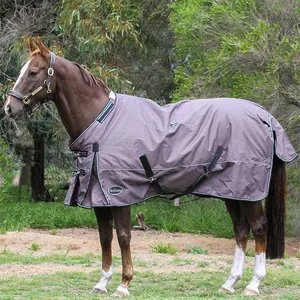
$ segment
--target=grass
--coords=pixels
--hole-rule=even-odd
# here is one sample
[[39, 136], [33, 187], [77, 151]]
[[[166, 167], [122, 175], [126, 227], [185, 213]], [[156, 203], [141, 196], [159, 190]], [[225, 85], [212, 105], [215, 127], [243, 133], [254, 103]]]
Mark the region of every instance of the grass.
[[[152, 267], [157, 268], [155, 264], [151, 265], [145, 270], [142, 265], [148, 265], [149, 261], [138, 260], [141, 268], [137, 267], [134, 279], [130, 287], [131, 299], [249, 299], [240, 295], [253, 276], [253, 267], [246, 267], [243, 279], [237, 284], [236, 294], [226, 294], [219, 292], [219, 288], [227, 278], [230, 271], [230, 264], [222, 268], [216, 268], [209, 269], [210, 265], [216, 264], [216, 260], [198, 261], [191, 259], [182, 259], [177, 257], [172, 260], [162, 260], [163, 273], [154, 272]], [[27, 274], [23, 276], [0, 276], [0, 299], [99, 299], [99, 295], [88, 293], [99, 280], [99, 263], [100, 257], [89, 254], [73, 256], [67, 255], [46, 255], [40, 257], [16, 254], [8, 252], [0, 254], [0, 268], [8, 263], [17, 263], [19, 269], [28, 264], [32, 266], [46, 262], [54, 262], [58, 265], [79, 265], [86, 270], [82, 272], [64, 272], [58, 271], [52, 274], [39, 274]], [[261, 294], [260, 299], [300, 299], [300, 274], [295, 266], [287, 268], [285, 264], [268, 263], [268, 273], [261, 286]], [[109, 295], [101, 295], [101, 299], [110, 299], [110, 294], [116, 289], [120, 282], [120, 260], [114, 262], [115, 270], [112, 282], [108, 285]], [[174, 265], [179, 267], [187, 265], [187, 268], [174, 271]], [[200, 270], [190, 272], [189, 267], [197, 266]], [[158, 259], [152, 253], [154, 262]], [[287, 263], [292, 266], [293, 261]], [[29, 256], [32, 262], [28, 262]]]
[[[100, 255], [95, 255], [91, 253], [80, 255], [70, 255], [67, 253], [53, 254], [38, 256], [31, 254], [26, 254], [24, 255], [13, 253], [6, 248], [5, 251], [0, 252], [0, 265], [5, 264], [12, 264], [16, 263], [26, 265], [30, 264], [31, 265], [41, 264], [46, 263], [58, 264], [63, 265], [76, 265], [81, 264], [85, 266], [90, 266], [101, 261]], [[121, 261], [120, 257], [114, 257], [114, 266], [121, 266]]]
[[29, 250], [36, 251], [40, 250], [41, 248], [39, 244], [35, 243], [33, 243], [29, 249]]
[[153, 253], [157, 253], [168, 254], [175, 255], [178, 251], [178, 249], [172, 244], [168, 243], [168, 244], [161, 243], [157, 243], [155, 244], [150, 246], [151, 249]]
[[20, 231], [26, 228], [50, 228], [52, 229], [70, 227], [96, 227], [96, 220], [92, 210], [76, 209], [64, 206], [61, 202], [49, 203], [44, 203], [40, 202], [36, 203], [30, 203], [26, 186], [21, 188], [12, 186], [7, 186], [0, 188], [0, 201], [1, 205], [0, 216], [0, 232], [11, 231]]
[[194, 264], [194, 260], [191, 258], [187, 258], [183, 259], [178, 257], [175, 257], [172, 262], [173, 265], [179, 266], [192, 265]]
[[[132, 207], [135, 216], [135, 212], [142, 211], [145, 217], [146, 224], [152, 228], [168, 232], [188, 232], [200, 234], [211, 234], [216, 237], [222, 237], [231, 238], [233, 237], [232, 224], [229, 215], [227, 214], [225, 206], [222, 200], [214, 199], [208, 199], [193, 197], [190, 198], [186, 197], [182, 197], [181, 202], [181, 206], [177, 207], [158, 199], [150, 200]], [[192, 199], [194, 201], [188, 201]]]
[[[26, 228], [51, 228], [54, 235], [57, 228], [76, 227], [85, 227], [96, 228], [97, 225], [93, 210], [84, 209], [65, 206], [62, 202], [62, 198], [54, 203], [30, 203], [26, 186], [21, 188], [9, 185], [0, 188], [0, 202], [1, 206], [0, 215], [0, 233], [4, 233], [7, 231], [20, 231]], [[229, 217], [226, 212], [224, 204], [221, 200], [211, 199], [201, 199], [197, 200], [186, 203], [179, 207], [176, 207], [159, 199], [154, 199], [132, 206], [132, 225], [136, 224], [135, 216], [138, 212], [142, 211], [146, 219], [146, 224], [152, 228], [169, 232], [189, 232], [207, 234], [211, 234], [217, 237], [233, 238], [232, 225]]]
[[249, 257], [255, 257], [255, 253], [256, 254], [254, 249], [248, 248], [246, 251], [245, 255]]
[[208, 255], [208, 250], [204, 250], [200, 247], [196, 246], [189, 245], [185, 246], [187, 247], [187, 253], [190, 254], [197, 254]]

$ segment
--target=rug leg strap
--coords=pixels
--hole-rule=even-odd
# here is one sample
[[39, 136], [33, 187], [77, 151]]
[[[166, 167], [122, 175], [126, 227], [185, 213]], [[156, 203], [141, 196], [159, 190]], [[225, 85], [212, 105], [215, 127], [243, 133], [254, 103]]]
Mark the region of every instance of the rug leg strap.
[[186, 195], [191, 193], [202, 183], [206, 180], [215, 167], [224, 150], [224, 148], [220, 146], [219, 146], [216, 151], [212, 160], [209, 165], [206, 169], [204, 173], [190, 186], [181, 194], [177, 194], [171, 197], [170, 200], [173, 200], [177, 198], [178, 197]]
[[149, 180], [150, 185], [153, 186], [158, 193], [162, 194], [165, 192], [163, 188], [159, 183], [157, 180], [157, 178], [155, 177], [151, 167], [147, 158], [146, 155], [143, 155], [139, 157], [139, 158], [144, 169], [147, 177]]

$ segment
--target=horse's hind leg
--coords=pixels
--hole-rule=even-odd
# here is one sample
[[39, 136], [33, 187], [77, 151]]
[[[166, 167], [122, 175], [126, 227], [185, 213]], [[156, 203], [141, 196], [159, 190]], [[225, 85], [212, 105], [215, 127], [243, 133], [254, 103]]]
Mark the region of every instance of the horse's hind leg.
[[132, 262], [130, 246], [131, 236], [131, 209], [129, 205], [125, 207], [112, 207], [112, 212], [115, 225], [122, 258], [122, 280], [121, 285], [117, 288], [116, 292], [111, 296], [118, 297], [129, 296], [128, 287], [133, 277], [133, 266]]
[[111, 279], [113, 274], [112, 269], [112, 247], [111, 247], [113, 235], [112, 230], [112, 218], [111, 209], [103, 207], [95, 208], [94, 209], [97, 220], [100, 238], [100, 242], [102, 250], [102, 271], [100, 281], [97, 283], [92, 291], [94, 293], [107, 293], [106, 286]]
[[222, 291], [228, 291], [233, 293], [235, 291], [234, 288], [237, 282], [241, 279], [244, 265], [245, 255], [250, 227], [241, 203], [241, 201], [233, 200], [225, 200], [226, 207], [231, 217], [233, 224], [236, 241], [236, 245], [235, 250], [233, 263], [229, 278], [221, 288]]
[[255, 266], [253, 278], [246, 288], [244, 294], [248, 296], [256, 296], [260, 294], [258, 288], [261, 282], [264, 278], [266, 274], [266, 254], [267, 232], [267, 220], [264, 214], [263, 210], [262, 201], [250, 202], [244, 201], [242, 205], [245, 212], [246, 212], [247, 218], [250, 224], [251, 229], [255, 239], [255, 250], [256, 254], [255, 259]]

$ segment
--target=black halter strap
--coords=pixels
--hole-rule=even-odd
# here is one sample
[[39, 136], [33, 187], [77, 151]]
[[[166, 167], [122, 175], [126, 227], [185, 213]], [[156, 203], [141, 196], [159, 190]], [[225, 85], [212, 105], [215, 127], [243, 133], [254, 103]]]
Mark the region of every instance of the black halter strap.
[[[50, 51], [50, 65], [48, 69], [48, 76], [44, 83], [32, 92], [29, 94], [25, 96], [18, 92], [11, 90], [10, 90], [8, 94], [22, 101], [25, 105], [29, 107], [31, 111], [31, 113], [35, 112], [40, 106], [43, 103], [50, 99], [51, 90], [50, 87], [51, 79], [54, 74], [54, 70], [53, 68], [55, 63], [55, 59], [56, 57], [54, 53]], [[32, 109], [30, 106], [33, 97], [40, 92], [40, 91], [44, 89], [45, 87], [47, 90], [48, 99], [44, 99], [46, 100], [40, 102]]]

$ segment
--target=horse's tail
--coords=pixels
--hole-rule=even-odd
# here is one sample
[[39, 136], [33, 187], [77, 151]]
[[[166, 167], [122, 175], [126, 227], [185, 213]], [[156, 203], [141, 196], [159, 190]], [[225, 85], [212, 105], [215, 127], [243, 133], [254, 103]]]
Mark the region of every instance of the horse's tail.
[[287, 185], [285, 163], [281, 160], [274, 153], [273, 165], [269, 193], [267, 197], [265, 206], [266, 210], [266, 215], [268, 222], [267, 244], [267, 248], [266, 252], [267, 258], [273, 259], [276, 258], [281, 258], [284, 256], [285, 244], [284, 238], [285, 236], [285, 215], [286, 207]]

